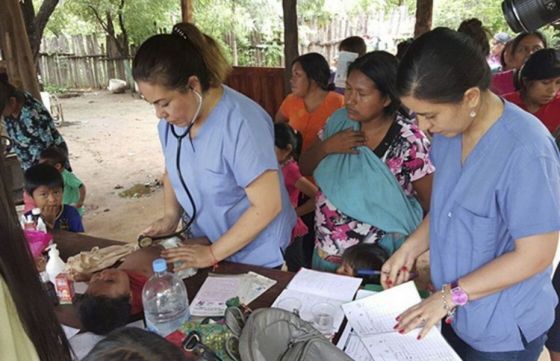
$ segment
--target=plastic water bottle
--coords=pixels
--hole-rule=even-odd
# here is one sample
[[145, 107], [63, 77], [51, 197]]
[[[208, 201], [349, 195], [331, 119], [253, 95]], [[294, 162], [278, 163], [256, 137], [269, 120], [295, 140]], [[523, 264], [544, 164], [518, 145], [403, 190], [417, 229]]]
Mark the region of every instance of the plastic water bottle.
[[153, 261], [152, 265], [154, 274], [146, 283], [143, 288], [142, 295], [142, 299], [147, 329], [164, 337], [173, 332], [185, 322], [190, 319], [190, 315], [186, 288], [183, 282], [176, 276], [172, 273], [167, 272], [167, 268], [165, 260], [161, 258]]

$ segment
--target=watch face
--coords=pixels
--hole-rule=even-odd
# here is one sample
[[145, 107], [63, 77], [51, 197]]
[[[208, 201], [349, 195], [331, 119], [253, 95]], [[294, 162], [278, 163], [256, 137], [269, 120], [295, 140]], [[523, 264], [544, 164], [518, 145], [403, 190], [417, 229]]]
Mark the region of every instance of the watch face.
[[459, 287], [458, 287], [451, 290], [451, 296], [452, 302], [456, 304], [457, 305], [461, 306], [465, 305], [468, 301], [468, 295]]

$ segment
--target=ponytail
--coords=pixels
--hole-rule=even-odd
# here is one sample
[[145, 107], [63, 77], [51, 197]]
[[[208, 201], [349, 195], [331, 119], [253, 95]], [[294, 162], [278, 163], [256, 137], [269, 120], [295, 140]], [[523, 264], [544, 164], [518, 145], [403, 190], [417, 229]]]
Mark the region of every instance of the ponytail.
[[140, 47], [133, 61], [133, 76], [136, 81], [143, 81], [164, 86], [170, 89], [177, 89], [181, 90], [186, 88], [188, 79], [192, 76], [196, 76], [199, 80], [203, 91], [207, 91], [211, 87], [218, 87], [225, 81], [231, 69], [219, 46], [215, 40], [203, 33], [195, 26], [189, 23], [179, 23], [174, 26], [171, 34], [161, 34], [153, 36], [144, 42]]

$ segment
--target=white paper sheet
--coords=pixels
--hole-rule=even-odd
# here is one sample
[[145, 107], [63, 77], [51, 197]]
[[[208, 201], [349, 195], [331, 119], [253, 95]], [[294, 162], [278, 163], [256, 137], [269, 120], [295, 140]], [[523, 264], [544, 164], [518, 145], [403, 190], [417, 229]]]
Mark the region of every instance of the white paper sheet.
[[356, 292], [362, 283], [362, 279], [330, 273], [311, 270], [303, 268], [302, 267], [290, 282], [287, 288], [292, 290], [346, 302], [352, 300]]
[[337, 87], [344, 88], [346, 84], [348, 66], [357, 58], [359, 54], [351, 52], [341, 51], [339, 54], [337, 61], [337, 65], [334, 82]]
[[[460, 361], [459, 357], [447, 343], [437, 328], [433, 328], [422, 340], [416, 340], [420, 329], [416, 329], [404, 335], [398, 333], [393, 328], [396, 323], [396, 317], [410, 307], [422, 301], [412, 281], [347, 304], [342, 306], [350, 325], [359, 337], [363, 346], [369, 353], [374, 361]], [[352, 352], [356, 352], [363, 356], [363, 350], [353, 344]]]

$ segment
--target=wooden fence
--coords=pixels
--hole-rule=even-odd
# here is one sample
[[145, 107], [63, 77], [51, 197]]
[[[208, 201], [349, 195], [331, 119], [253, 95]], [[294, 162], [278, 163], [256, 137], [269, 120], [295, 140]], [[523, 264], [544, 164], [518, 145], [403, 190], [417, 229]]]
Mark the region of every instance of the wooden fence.
[[273, 117], [278, 109], [286, 94], [284, 82], [284, 68], [240, 67], [235, 67], [227, 80], [226, 84], [244, 94], [258, 103]]

